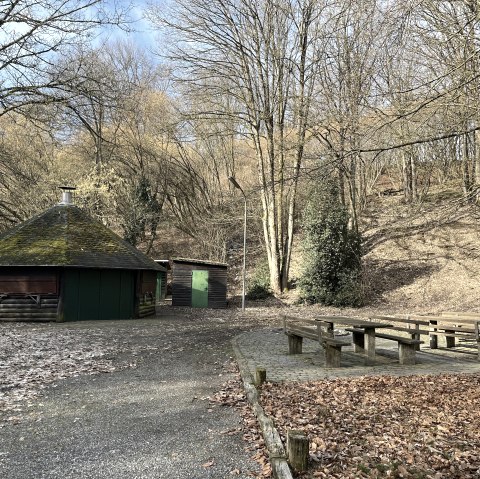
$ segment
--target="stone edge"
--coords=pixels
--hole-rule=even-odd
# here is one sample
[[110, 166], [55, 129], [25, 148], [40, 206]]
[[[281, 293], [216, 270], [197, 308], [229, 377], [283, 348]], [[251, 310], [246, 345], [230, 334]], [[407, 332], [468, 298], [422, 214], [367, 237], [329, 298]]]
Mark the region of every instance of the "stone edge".
[[243, 384], [246, 396], [259, 423], [269, 455], [273, 476], [275, 479], [294, 479], [287, 462], [286, 453], [279, 434], [274, 425], [272, 418], [266, 415], [259, 402], [258, 392], [255, 386], [253, 377], [249, 370], [247, 361], [238, 345], [237, 338], [233, 338], [232, 343]]

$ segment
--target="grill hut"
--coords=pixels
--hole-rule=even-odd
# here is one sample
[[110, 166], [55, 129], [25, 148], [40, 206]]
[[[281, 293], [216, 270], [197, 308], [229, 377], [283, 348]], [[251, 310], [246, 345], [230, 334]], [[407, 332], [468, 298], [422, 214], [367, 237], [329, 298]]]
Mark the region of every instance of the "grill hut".
[[200, 260], [177, 258], [172, 260], [172, 306], [182, 306], [212, 308], [226, 308], [227, 304], [226, 298], [227, 292], [227, 264]]
[[155, 295], [158, 272], [165, 272], [164, 268], [130, 245], [108, 228], [88, 215], [69, 201], [71, 196], [64, 194], [64, 200], [59, 204], [0, 235], [0, 320], [15, 320], [62, 321], [124, 319], [144, 317], [155, 313]]

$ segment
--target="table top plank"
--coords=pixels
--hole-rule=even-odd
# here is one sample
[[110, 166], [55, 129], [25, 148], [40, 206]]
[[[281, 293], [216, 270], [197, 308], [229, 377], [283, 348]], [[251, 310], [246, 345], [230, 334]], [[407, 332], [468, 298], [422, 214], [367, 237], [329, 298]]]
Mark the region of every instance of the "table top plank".
[[435, 321], [438, 323], [444, 323], [473, 324], [478, 320], [468, 318], [454, 317], [442, 316], [424, 315], [420, 316], [411, 316], [413, 319], [420, 318], [425, 321], [429, 321], [430, 322]]
[[364, 329], [390, 328], [394, 325], [387, 323], [382, 323], [368, 320], [368, 319], [353, 318], [338, 316], [322, 316], [315, 319], [317, 320], [315, 321], [329, 323], [336, 325], [340, 325], [353, 326]]

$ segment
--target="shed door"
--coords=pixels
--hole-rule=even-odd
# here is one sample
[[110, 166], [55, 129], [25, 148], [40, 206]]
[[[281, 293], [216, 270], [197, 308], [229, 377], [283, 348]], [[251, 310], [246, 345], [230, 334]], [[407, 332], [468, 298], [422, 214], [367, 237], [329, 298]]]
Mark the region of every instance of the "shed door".
[[208, 276], [209, 272], [202, 270], [193, 270], [192, 273], [192, 307], [208, 307]]

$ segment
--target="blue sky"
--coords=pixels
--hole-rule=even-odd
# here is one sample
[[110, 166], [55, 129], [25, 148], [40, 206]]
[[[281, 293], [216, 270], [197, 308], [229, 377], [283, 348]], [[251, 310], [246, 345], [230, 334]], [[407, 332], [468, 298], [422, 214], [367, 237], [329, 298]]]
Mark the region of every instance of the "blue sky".
[[116, 3], [121, 8], [128, 9], [131, 22], [129, 25], [130, 32], [126, 32], [121, 29], [113, 27], [107, 27], [100, 36], [101, 40], [112, 40], [129, 39], [139, 46], [149, 50], [155, 48], [158, 35], [152, 28], [148, 21], [144, 17], [144, 12], [150, 3], [165, 4], [162, 0], [155, 2], [150, 2], [139, 0], [129, 2], [124, 0], [115, 2], [109, 0], [105, 3]]

